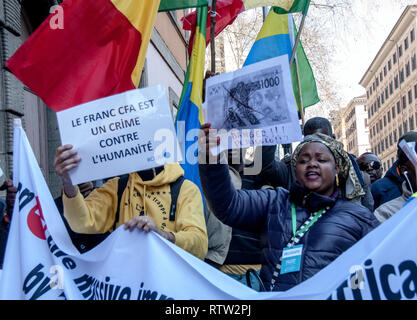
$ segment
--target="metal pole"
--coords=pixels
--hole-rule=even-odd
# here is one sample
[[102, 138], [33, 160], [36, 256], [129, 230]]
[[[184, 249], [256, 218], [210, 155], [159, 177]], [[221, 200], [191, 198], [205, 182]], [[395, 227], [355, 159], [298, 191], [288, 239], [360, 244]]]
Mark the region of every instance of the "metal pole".
[[303, 14], [303, 15], [298, 32], [294, 45], [290, 61], [290, 67], [291, 67], [294, 60], [295, 55], [298, 44], [300, 40], [301, 34], [303, 29], [306, 16], [306, 15]]
[[305, 120], [304, 116], [303, 103], [302, 93], [298, 67], [297, 59], [295, 57], [294, 63], [295, 61], [296, 74], [298, 89], [299, 98], [300, 102], [300, 107], [299, 105], [300, 110], [299, 111], [302, 122], [302, 128], [304, 128]]
[[302, 128], [304, 128], [305, 121], [304, 116], [303, 102], [302, 95], [301, 84], [299, 74], [298, 64], [296, 60], [296, 52], [298, 44], [300, 40], [301, 33], [303, 29], [306, 16], [307, 15], [303, 15], [298, 33], [295, 42], [293, 49], [292, 54], [290, 61], [290, 68], [295, 61], [296, 74], [300, 104], [299, 109], [300, 117], [302, 121]]
[[268, 10], [269, 8], [267, 6], [263, 6], [265, 7], [262, 7], [263, 15], [263, 20], [264, 22], [267, 16], [268, 12]]
[[214, 75], [216, 72], [216, 68], [215, 41], [215, 34], [216, 14], [216, 6], [217, 0], [213, 0], [212, 3], [210, 15], [211, 19], [210, 37], [211, 55], [211, 70]]

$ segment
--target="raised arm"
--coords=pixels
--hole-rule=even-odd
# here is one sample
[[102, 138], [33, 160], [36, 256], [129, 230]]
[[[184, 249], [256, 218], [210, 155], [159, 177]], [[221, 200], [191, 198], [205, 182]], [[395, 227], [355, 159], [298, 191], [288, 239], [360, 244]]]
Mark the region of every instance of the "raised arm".
[[210, 124], [203, 125], [199, 138], [199, 144], [201, 149], [199, 155], [200, 164], [199, 165], [200, 179], [204, 194], [215, 215], [223, 222], [231, 226], [250, 231], [260, 231], [264, 225], [267, 217], [268, 210], [274, 206], [277, 192], [274, 190], [236, 190], [232, 184], [229, 173], [229, 169], [227, 164], [203, 164], [209, 153], [209, 148], [217, 145], [217, 138], [209, 136]]

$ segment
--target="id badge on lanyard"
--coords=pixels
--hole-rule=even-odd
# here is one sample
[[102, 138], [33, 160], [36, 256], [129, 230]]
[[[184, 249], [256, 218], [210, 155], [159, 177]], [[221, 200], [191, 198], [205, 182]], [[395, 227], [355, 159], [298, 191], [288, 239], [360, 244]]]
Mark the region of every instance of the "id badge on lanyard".
[[281, 267], [280, 274], [283, 274], [292, 272], [296, 272], [300, 271], [303, 246], [302, 244], [291, 247], [287, 247], [283, 249], [282, 257], [281, 262]]

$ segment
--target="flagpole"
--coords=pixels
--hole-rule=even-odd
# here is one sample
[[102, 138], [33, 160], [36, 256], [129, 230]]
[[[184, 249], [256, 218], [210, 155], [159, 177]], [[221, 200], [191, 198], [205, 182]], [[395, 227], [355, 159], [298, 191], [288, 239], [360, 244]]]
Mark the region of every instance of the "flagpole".
[[215, 50], [215, 34], [216, 14], [216, 6], [217, 0], [212, 0], [211, 13], [210, 11], [211, 23], [210, 33], [211, 59], [211, 70], [214, 75], [216, 72]]
[[290, 61], [290, 67], [291, 67], [295, 57], [297, 47], [300, 40], [301, 34], [303, 29], [306, 16], [307, 15], [303, 14], [302, 18], [298, 32], [294, 45]]
[[292, 65], [295, 61], [296, 74], [298, 89], [299, 98], [300, 102], [299, 111], [302, 122], [302, 128], [304, 128], [305, 121], [304, 116], [304, 110], [303, 103], [301, 86], [299, 74], [298, 64], [296, 60], [296, 52], [298, 44], [300, 40], [301, 34], [303, 29], [306, 16], [307, 15], [303, 14], [299, 29], [294, 45], [291, 58], [290, 61], [290, 69]]

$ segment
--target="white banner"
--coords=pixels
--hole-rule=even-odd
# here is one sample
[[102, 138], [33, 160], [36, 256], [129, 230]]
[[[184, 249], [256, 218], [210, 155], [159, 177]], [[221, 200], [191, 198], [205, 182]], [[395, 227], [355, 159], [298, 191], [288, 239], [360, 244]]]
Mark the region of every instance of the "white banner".
[[76, 184], [120, 175], [132, 172], [151, 168], [168, 163], [182, 161], [182, 157], [175, 131], [165, 87], [159, 85], [153, 87], [132, 90], [119, 94], [93, 101], [58, 112], [57, 116], [62, 143], [72, 145], [82, 159], [78, 167], [70, 172], [72, 182]]
[[348, 250], [332, 263], [313, 277], [290, 290], [285, 292], [258, 293], [232, 279], [171, 243], [153, 233], [147, 234], [138, 230], [131, 232], [119, 228], [97, 247], [81, 255], [72, 244], [51, 196], [24, 132], [20, 126], [16, 126], [14, 136], [14, 181], [19, 190], [17, 195], [7, 247], [2, 277], [0, 281], [0, 299], [122, 299], [145, 300], [170, 299], [217, 299], [243, 299], [247, 300], [266, 299], [417, 299], [417, 253], [412, 244], [416, 242], [417, 216], [416, 199]]

